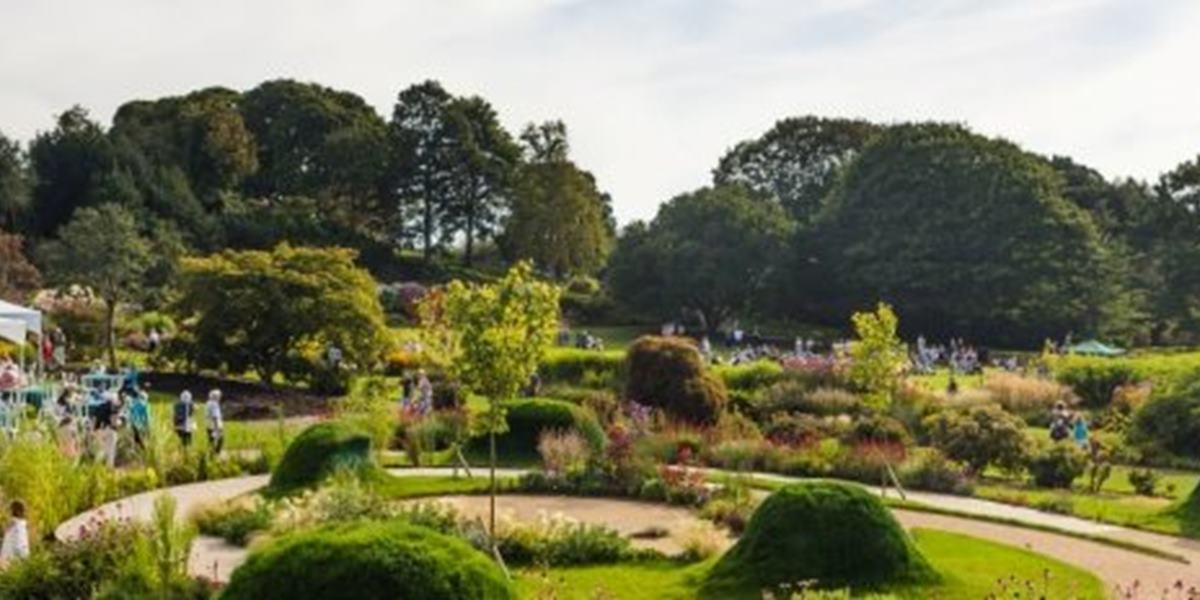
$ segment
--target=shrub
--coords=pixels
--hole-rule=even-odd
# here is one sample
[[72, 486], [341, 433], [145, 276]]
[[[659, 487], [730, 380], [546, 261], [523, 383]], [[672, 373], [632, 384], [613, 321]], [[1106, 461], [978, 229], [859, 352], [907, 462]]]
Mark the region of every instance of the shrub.
[[1023, 457], [1026, 440], [1023, 421], [997, 406], [988, 404], [948, 410], [927, 417], [924, 424], [933, 444], [950, 458], [965, 463], [971, 474], [977, 474], [991, 464], [1010, 470], [1018, 469]]
[[780, 381], [784, 375], [784, 370], [777, 362], [766, 360], [759, 360], [739, 365], [721, 365], [713, 368], [713, 373], [720, 378], [728, 390], [751, 392], [761, 390]]
[[528, 522], [509, 521], [498, 524], [497, 543], [500, 553], [509, 564], [520, 565], [531, 565], [535, 564], [555, 566], [614, 563], [634, 555], [630, 542], [618, 532], [604, 525], [584, 524], [559, 516], [542, 515], [537, 520]]
[[904, 463], [899, 470], [898, 475], [903, 485], [913, 489], [960, 495], [971, 495], [973, 490], [971, 484], [964, 475], [965, 467], [960, 463], [949, 459], [940, 451], [930, 448], [917, 453]]
[[1145, 469], [1134, 469], [1129, 472], [1128, 478], [1131, 485], [1137, 494], [1145, 496], [1154, 496], [1161, 478], [1160, 474], [1152, 469], [1147, 468]]
[[683, 560], [698, 561], [707, 559], [720, 553], [726, 543], [726, 535], [711, 522], [702, 520], [693, 523], [685, 530], [681, 543]]
[[670, 416], [690, 423], [710, 425], [716, 423], [727, 401], [727, 392], [722, 381], [705, 371], [703, 358], [692, 343], [676, 338], [645, 336], [634, 342], [628, 353], [629, 378], [626, 398], [644, 405], [660, 408]]
[[1027, 459], [1026, 466], [1032, 476], [1035, 485], [1040, 487], [1069, 489], [1076, 478], [1084, 473], [1088, 465], [1088, 457], [1086, 453], [1070, 442], [1060, 442], [1041, 447], [1031, 453]]
[[881, 501], [859, 486], [833, 482], [809, 482], [786, 486], [769, 496], [756, 510], [739, 542], [716, 563], [704, 584], [704, 591], [716, 597], [753, 593], [785, 583], [818, 580], [822, 586], [868, 586], [896, 583], [925, 582], [937, 579], [937, 575]]
[[1084, 405], [1090, 408], [1103, 408], [1111, 402], [1113, 393], [1118, 387], [1143, 381], [1146, 377], [1127, 360], [1089, 357], [1070, 356], [1057, 360], [1054, 366], [1057, 380], [1062, 383], [1071, 387], [1083, 401]]
[[589, 457], [589, 449], [585, 441], [579, 434], [573, 431], [549, 430], [541, 432], [537, 448], [543, 463], [543, 470], [550, 476], [561, 476], [580, 469], [585, 466]]
[[371, 439], [368, 434], [341, 421], [329, 421], [310, 426], [292, 441], [271, 478], [270, 487], [274, 492], [280, 493], [317, 484], [342, 467], [367, 468], [374, 465], [371, 461]]
[[1077, 398], [1069, 387], [1051, 380], [1028, 377], [1010, 373], [998, 372], [988, 374], [983, 387], [989, 393], [991, 400], [997, 403], [1006, 410], [1021, 417], [1030, 423], [1043, 424], [1048, 423], [1050, 414], [1055, 404], [1061, 402], [1068, 405], [1077, 404]]
[[847, 443], [854, 444], [867, 442], [906, 445], [911, 443], [911, 438], [904, 424], [897, 420], [886, 416], [871, 415], [861, 417], [855, 420], [848, 433]]
[[498, 567], [487, 557], [461, 540], [401, 521], [383, 523], [365, 522], [334, 525], [282, 537], [252, 552], [244, 565], [235, 571], [222, 597], [226, 600], [292, 600], [296, 598], [318, 597], [330, 600], [370, 598], [419, 598], [431, 600], [482, 599], [508, 599], [517, 597], [512, 587]]
[[[496, 436], [497, 452], [506, 456], [514, 455], [528, 457], [537, 455], [538, 443], [543, 433], [550, 431], [574, 431], [579, 433], [594, 453], [602, 452], [605, 444], [605, 434], [594, 415], [584, 408], [563, 401], [535, 398], [512, 401], [504, 404], [507, 431]], [[485, 436], [472, 439], [472, 449], [477, 452], [486, 451], [488, 440]]]
[[145, 534], [142, 526], [105, 521], [97, 524], [88, 524], [85, 532], [72, 541], [56, 544], [39, 545], [34, 548], [29, 558], [14, 563], [0, 570], [0, 598], [56, 599], [61, 598], [90, 598], [93, 592], [106, 582], [113, 580], [121, 570], [131, 549], [137, 545], [139, 538]]
[[1073, 498], [1068, 493], [1060, 493], [1052, 496], [1036, 500], [1033, 504], [1033, 508], [1043, 511], [1048, 512], [1067, 515], [1074, 514], [1075, 507]]
[[1181, 389], [1155, 396], [1134, 413], [1130, 441], [1152, 452], [1165, 452], [1192, 459], [1200, 458], [1200, 379]]
[[768, 415], [779, 412], [795, 412], [823, 416], [847, 414], [852, 415], [860, 414], [864, 410], [864, 406], [858, 397], [845, 389], [825, 386], [812, 388], [799, 381], [788, 379], [777, 383], [764, 390], [761, 399], [755, 404], [756, 411], [761, 415]]
[[593, 378], [601, 377], [610, 382], [620, 381], [623, 376], [625, 367], [625, 354], [620, 351], [600, 351], [569, 348], [553, 348], [548, 350], [538, 367], [538, 373], [544, 383], [576, 383], [581, 381], [587, 372], [594, 373]]
[[253, 534], [268, 530], [271, 526], [274, 515], [270, 505], [262, 500], [253, 501], [224, 503], [203, 506], [197, 509], [190, 517], [200, 533], [221, 538], [233, 545], [245, 546]]

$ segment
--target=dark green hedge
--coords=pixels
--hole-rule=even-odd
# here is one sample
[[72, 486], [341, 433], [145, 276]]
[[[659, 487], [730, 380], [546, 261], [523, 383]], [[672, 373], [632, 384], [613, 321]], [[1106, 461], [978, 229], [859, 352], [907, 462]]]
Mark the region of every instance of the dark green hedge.
[[400, 521], [388, 522], [363, 522], [332, 526], [285, 536], [253, 551], [245, 564], [234, 572], [229, 585], [221, 597], [225, 600], [296, 600], [302, 598], [320, 598], [324, 600], [359, 600], [403, 598], [407, 600], [514, 599], [516, 594], [502, 572], [490, 559], [461, 540]]
[[292, 441], [271, 478], [270, 488], [273, 492], [281, 493], [319, 483], [340, 467], [371, 468], [371, 440], [368, 434], [340, 421], [329, 421], [310, 426]]
[[758, 597], [762, 590], [786, 583], [816, 580], [823, 587], [846, 587], [859, 588], [892, 583], [918, 583], [938, 580], [938, 576], [882, 502], [861, 487], [851, 484], [818, 481], [790, 485], [775, 492], [756, 510], [739, 542], [723, 556], [710, 572], [704, 586], [705, 597]]
[[685, 339], [651, 336], [644, 336], [635, 341], [628, 351], [628, 373], [627, 398], [642, 404], [662, 409], [671, 417], [696, 424], [713, 425], [719, 418], [728, 400], [728, 393], [722, 380], [706, 370], [703, 359], [694, 344]]
[[[586, 408], [560, 400], [533, 398], [505, 403], [507, 431], [497, 437], [497, 449], [500, 456], [536, 456], [539, 437], [545, 431], [558, 430], [576, 430], [596, 452], [602, 450], [606, 441], [606, 436], [594, 414]], [[488, 448], [488, 437], [483, 436], [472, 439], [471, 448], [473, 452], [486, 452]]]

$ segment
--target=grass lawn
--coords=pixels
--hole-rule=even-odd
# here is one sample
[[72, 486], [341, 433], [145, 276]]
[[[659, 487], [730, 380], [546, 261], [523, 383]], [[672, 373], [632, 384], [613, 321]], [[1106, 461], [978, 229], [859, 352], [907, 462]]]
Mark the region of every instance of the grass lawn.
[[[942, 531], [919, 529], [913, 532], [917, 545], [938, 571], [944, 575], [944, 581], [936, 586], [908, 587], [885, 590], [899, 598], [923, 599], [935, 597], [944, 600], [974, 600], [1003, 592], [997, 585], [997, 580], [1013, 577], [1023, 585], [1025, 581], [1033, 582], [1039, 597], [1060, 598], [1106, 598], [1106, 587], [1096, 576], [1056, 560], [1018, 548]], [[520, 571], [516, 582], [522, 597], [574, 599], [607, 598], [695, 598], [705, 573], [715, 561], [684, 566], [667, 560], [616, 565]], [[1052, 574], [1049, 583], [1043, 578], [1047, 569]]]
[[[940, 367], [930, 374], [910, 375], [905, 379], [934, 392], [946, 392], [950, 379], [950, 372], [948, 368]], [[994, 368], [984, 368], [984, 374], [968, 375], [959, 374], [954, 377], [960, 390], [970, 389], [982, 386], [987, 373], [994, 372]]]
[[[288, 420], [269, 419], [258, 421], [239, 421], [225, 420], [225, 451], [253, 450], [260, 450], [266, 447], [283, 447], [304, 428], [304, 423]], [[153, 390], [150, 394], [151, 406], [151, 416], [156, 425], [155, 431], [173, 431], [172, 417], [173, 405], [177, 399], [175, 395]], [[207, 439], [205, 431], [204, 398], [195, 398], [196, 433], [193, 439], [193, 446], [200, 450], [207, 450]]]
[[[473, 469], [474, 478], [443, 476], [433, 476], [389, 477], [376, 483], [375, 488], [383, 497], [393, 500], [441, 495], [486, 493], [489, 488], [489, 481], [486, 469], [478, 470]], [[515, 478], [497, 476], [498, 489], [502, 491], [509, 489], [515, 484]]]

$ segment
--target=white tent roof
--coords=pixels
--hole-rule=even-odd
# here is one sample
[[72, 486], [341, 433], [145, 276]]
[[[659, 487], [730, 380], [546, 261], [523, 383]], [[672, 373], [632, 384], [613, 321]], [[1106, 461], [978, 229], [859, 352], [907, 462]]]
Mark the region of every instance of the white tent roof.
[[[40, 337], [42, 333], [42, 315], [39, 311], [0, 300], [0, 320], [16, 320], [24, 323], [26, 330], [34, 332]], [[24, 341], [23, 336], [20, 340]]]
[[25, 321], [14, 319], [0, 318], [0, 339], [6, 339], [17, 344], [24, 344], [26, 341], [26, 336], [27, 326]]

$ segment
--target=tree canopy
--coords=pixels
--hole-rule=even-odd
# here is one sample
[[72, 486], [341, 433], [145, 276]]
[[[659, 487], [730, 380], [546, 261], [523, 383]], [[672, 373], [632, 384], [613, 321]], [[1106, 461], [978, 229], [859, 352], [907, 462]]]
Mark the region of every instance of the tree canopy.
[[778, 257], [785, 252], [794, 225], [780, 206], [762, 200], [738, 185], [702, 189], [678, 196], [663, 205], [648, 227], [637, 226], [619, 240], [611, 262], [609, 280], [618, 298], [645, 314], [663, 318], [678, 318], [680, 309], [692, 312], [707, 330], [714, 330], [733, 317], [751, 312], [774, 274]]
[[1011, 343], [1032, 344], [1044, 337], [1078, 333], [1098, 333], [1124, 296], [1115, 254], [1102, 243], [1100, 232], [1088, 214], [1063, 198], [1061, 182], [1046, 162], [1005, 141], [985, 138], [956, 125], [917, 124], [893, 126], [872, 142], [848, 168], [817, 223], [811, 252], [838, 286], [839, 296], [829, 305], [844, 310], [883, 299], [895, 305], [915, 330], [941, 336], [962, 335]]
[[341, 350], [345, 363], [365, 367], [375, 364], [388, 344], [387, 327], [371, 275], [354, 264], [355, 251], [339, 248], [303, 248], [282, 244], [270, 251], [224, 251], [210, 256], [184, 259], [180, 270], [178, 302], [171, 308], [185, 326], [179, 340], [179, 353], [197, 368], [217, 368], [236, 373], [253, 371], [269, 382], [278, 374], [299, 382], [330, 373], [324, 362], [330, 344]]

